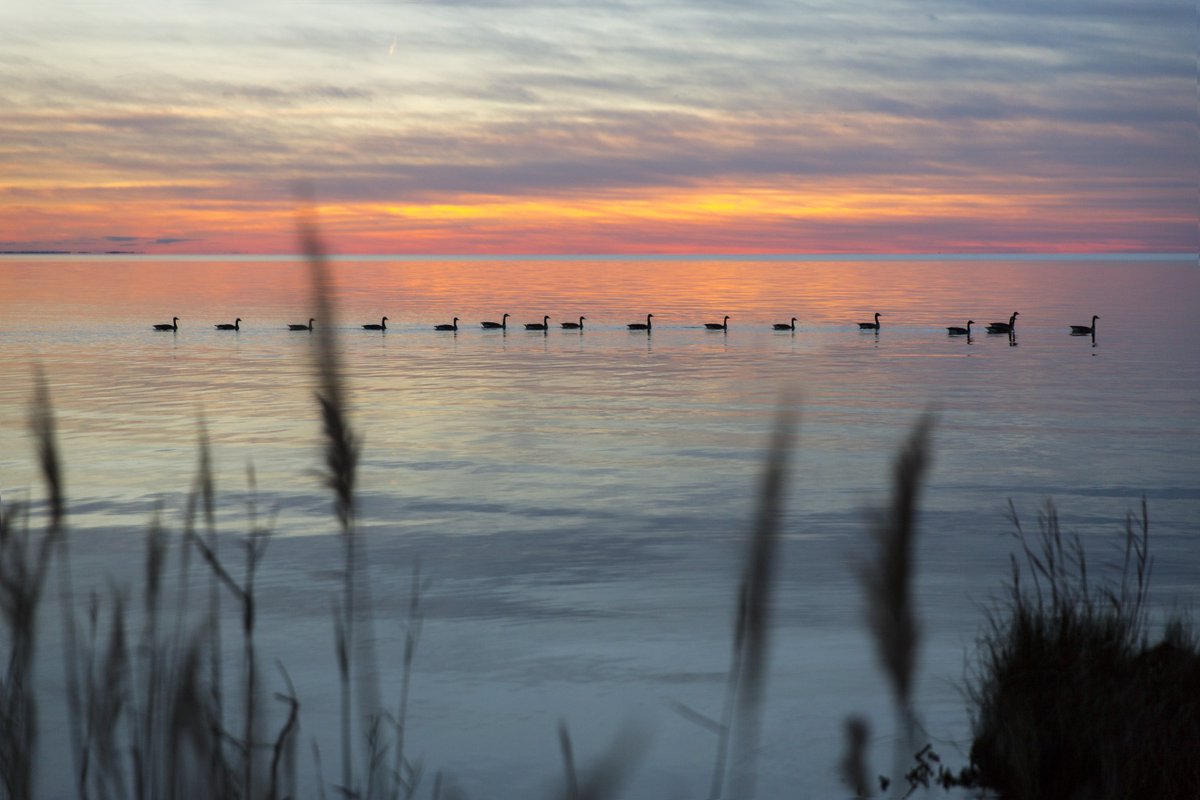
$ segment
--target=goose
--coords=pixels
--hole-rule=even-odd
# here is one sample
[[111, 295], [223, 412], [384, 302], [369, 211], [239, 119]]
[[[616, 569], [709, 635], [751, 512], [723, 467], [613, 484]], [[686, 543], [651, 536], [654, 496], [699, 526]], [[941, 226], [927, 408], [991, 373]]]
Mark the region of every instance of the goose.
[[177, 323], [179, 318], [174, 316], [172, 323], [153, 324], [153, 329], [157, 331], [177, 331], [178, 329]]
[[381, 320], [381, 324], [365, 324], [361, 327], [366, 330], [386, 330], [386, 323], [389, 318], [385, 315]]
[[542, 323], [525, 323], [525, 329], [531, 331], [546, 331], [548, 328], [548, 316], [544, 316]]
[[1016, 318], [1020, 313], [1014, 311], [1007, 323], [1001, 322], [994, 322], [988, 325], [986, 329], [988, 333], [997, 334], [1007, 334], [1015, 332], [1015, 326]]
[[292, 331], [313, 331], [313, 326], [314, 318], [309, 318], [307, 325], [301, 324], [289, 324], [288, 329]]
[[480, 323], [483, 329], [497, 329], [506, 330], [507, 324], [506, 325], [507, 319], [510, 315], [506, 313], [502, 316], [502, 321], [498, 323], [493, 321], [486, 321]]
[[877, 311], [874, 315], [874, 322], [862, 322], [858, 323], [860, 330], [872, 330], [879, 331], [880, 327], [879, 319], [881, 315]]
[[576, 329], [583, 330], [583, 323], [586, 317], [582, 316], [579, 319], [578, 323], [574, 322], [564, 322], [560, 324], [563, 329]]
[[224, 323], [213, 326], [218, 330], [230, 331], [228, 330], [236, 331], [240, 331], [240, 318], [237, 318], [233, 324]]
[[1093, 315], [1090, 326], [1078, 325], [1071, 325], [1071, 335], [1095, 335], [1095, 324], [1099, 317], [1095, 315]]
[[631, 323], [627, 325], [627, 328], [631, 330], [644, 330], [648, 332], [651, 330], [651, 319], [654, 314], [648, 314], [645, 323]]
[[798, 318], [792, 317], [790, 324], [786, 323], [775, 323], [772, 328], [777, 331], [787, 331], [785, 330], [795, 331], [795, 324]]
[[457, 332], [458, 328], [457, 323], [460, 319], [456, 317], [453, 320], [452, 324], [440, 324], [435, 326], [434, 329], [438, 331], [453, 331]]
[[730, 318], [727, 314], [724, 318], [722, 323], [705, 323], [705, 328], [709, 330], [718, 330], [727, 331], [727, 323]]
[[949, 336], [960, 336], [965, 335], [970, 339], [971, 331], [971, 325], [975, 324], [973, 320], [968, 320], [966, 327], [948, 326], [947, 328]]

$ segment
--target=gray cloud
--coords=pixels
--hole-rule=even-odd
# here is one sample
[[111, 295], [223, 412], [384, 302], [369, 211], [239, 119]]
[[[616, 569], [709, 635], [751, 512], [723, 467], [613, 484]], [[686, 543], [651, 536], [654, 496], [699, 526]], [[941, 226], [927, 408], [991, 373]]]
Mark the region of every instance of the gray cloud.
[[[52, 10], [5, 9], [0, 18], [13, 33], [0, 60], [0, 196], [27, 199], [129, 195], [187, 202], [257, 203], [289, 198], [293, 180], [308, 176], [337, 201], [432, 201], [449, 196], [587, 195], [628, 189], [834, 179], [866, 189], [905, 178], [969, 192], [1000, 175], [1031, 183], [1048, 180], [1084, 205], [1141, 197], [1167, 218], [1195, 205], [1180, 177], [1194, 174], [1194, 10], [1181, 3], [1054, 2], [859, 2], [708, 2], [666, 7], [617, 2], [475, 2], [379, 3], [345, 10], [321, 4], [248, 9], [126, 6], [123, 14], [83, 8], [74, 20]], [[33, 178], [61, 169], [66, 179], [58, 191]], [[96, 169], [104, 170], [104, 186], [82, 186]]]

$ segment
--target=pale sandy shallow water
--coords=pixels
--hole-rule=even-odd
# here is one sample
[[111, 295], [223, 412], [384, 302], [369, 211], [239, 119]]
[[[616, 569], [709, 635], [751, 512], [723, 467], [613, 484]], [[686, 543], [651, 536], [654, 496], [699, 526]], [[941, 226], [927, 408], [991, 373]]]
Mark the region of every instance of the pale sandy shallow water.
[[[369, 542], [382, 662], [396, 662], [412, 563], [419, 558], [430, 583], [412, 709], [410, 748], [476, 798], [538, 797], [560, 775], [556, 725], [570, 724], [581, 760], [598, 752], [628, 718], [651, 729], [652, 743], [630, 789], [630, 797], [697, 797], [707, 789], [713, 737], [669, 710], [668, 699], [718, 713], [738, 565], [774, 407], [785, 384], [798, 390], [803, 409], [788, 506], [761, 762], [762, 797], [842, 797], [834, 772], [843, 717], [856, 712], [872, 718], [879, 769], [888, 765], [888, 698], [865, 635], [853, 567], [865, 547], [864, 508], [885, 498], [889, 459], [921, 411], [936, 410], [935, 458], [924, 503], [918, 586], [925, 634], [920, 683], [922, 716], [942, 755], [960, 764], [969, 726], [960, 687], [982, 609], [1007, 574], [1009, 497], [1030, 523], [1046, 498], [1057, 502], [1066, 527], [1085, 536], [1100, 562], [1113, 559], [1125, 513], [1147, 498], [1156, 557], [1154, 596], [1159, 607], [1194, 606], [1200, 594], [1200, 347], [1181, 324], [1200, 289], [1195, 262], [913, 262], [461, 261], [335, 261], [340, 343], [364, 450], [361, 472], [362, 526]], [[197, 418], [203, 412], [212, 441], [229, 542], [244, 531], [245, 469], [253, 462], [261, 508], [277, 510], [277, 533], [262, 574], [262, 651], [287, 663], [304, 702], [304, 729], [332, 755], [336, 698], [330, 603], [337, 586], [330, 505], [310, 471], [319, 463], [309, 335], [282, 329], [310, 316], [305, 265], [288, 260], [4, 259], [0, 261], [0, 485], [5, 500], [39, 493], [25, 423], [34, 361], [45, 369], [53, 393], [73, 510], [77, 581], [83, 586], [135, 579], [145, 523], [157, 503], [176, 530], [195, 465]], [[508, 311], [514, 323], [589, 317], [583, 332], [481, 332], [477, 323]], [[1015, 347], [1004, 337], [949, 338], [942, 326], [1003, 319], [1021, 310]], [[1066, 332], [1099, 313], [1096, 342]], [[658, 324], [650, 337], [623, 327], [651, 312]], [[855, 329], [876, 310], [885, 315], [879, 336]], [[385, 314], [392, 318], [386, 335], [357, 328]], [[61, 714], [49, 704], [44, 736], [52, 742]], [[183, 319], [176, 335], [148, 330], [175, 315]], [[793, 315], [800, 319], [795, 335], [768, 329]], [[237, 316], [245, 321], [239, 334], [210, 328]], [[727, 334], [699, 328], [730, 314]], [[429, 328], [462, 317], [457, 336]], [[49, 757], [43, 788], [60, 791]]]

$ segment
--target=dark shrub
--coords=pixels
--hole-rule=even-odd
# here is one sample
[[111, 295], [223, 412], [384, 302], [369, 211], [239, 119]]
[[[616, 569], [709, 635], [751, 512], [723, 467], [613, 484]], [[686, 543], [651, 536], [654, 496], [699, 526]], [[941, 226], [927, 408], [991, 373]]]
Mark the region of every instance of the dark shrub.
[[1004, 800], [1049, 799], [1200, 798], [1200, 647], [1187, 621], [1173, 619], [1154, 643], [1147, 632], [1145, 601], [1150, 568], [1144, 507], [1140, 526], [1127, 525], [1125, 563], [1120, 580], [1097, 589], [1089, 585], [1085, 556], [1078, 537], [1063, 537], [1052, 506], [1041, 515], [1039, 541], [1032, 547], [1016, 523], [1032, 585], [1023, 587], [1016, 558], [1007, 600], [982, 639], [978, 669], [971, 689], [976, 711], [971, 759], [977, 784], [997, 791]]

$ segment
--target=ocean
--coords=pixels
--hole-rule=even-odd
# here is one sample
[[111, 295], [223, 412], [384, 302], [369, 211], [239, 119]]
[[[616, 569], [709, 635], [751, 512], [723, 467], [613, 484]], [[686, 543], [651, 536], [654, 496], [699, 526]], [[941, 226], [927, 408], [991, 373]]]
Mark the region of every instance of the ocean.
[[[962, 766], [970, 745], [969, 685], [976, 641], [1019, 553], [1009, 503], [1030, 531], [1048, 501], [1088, 549], [1090, 575], [1120, 563], [1127, 514], [1149, 510], [1154, 615], [1200, 601], [1200, 338], [1191, 334], [1191, 306], [1200, 295], [1200, 272], [1193, 257], [935, 258], [330, 258], [335, 317], [314, 324], [334, 327], [361, 450], [358, 521], [368, 563], [382, 696], [394, 706], [414, 569], [419, 563], [423, 615], [408, 712], [407, 752], [469, 797], [521, 800], [550, 794], [563, 781], [558, 726], [567, 725], [581, 766], [601, 756], [630, 725], [644, 735], [624, 797], [697, 797], [707, 794], [717, 737], [677, 708], [719, 718], [729, 665], [737, 589], [772, 427], [783, 398], [794, 397], [799, 419], [787, 482], [757, 773], [760, 797], [847, 797], [837, 775], [844, 719], [855, 714], [871, 722], [874, 772], [888, 771], [894, 730], [889, 692], [865, 626], [859, 573], [870, 553], [871, 510], [888, 504], [893, 459], [921, 415], [933, 414], [932, 460], [920, 507], [915, 582], [920, 631], [916, 704], [924, 735], [949, 766]], [[336, 518], [322, 479], [313, 334], [286, 329], [315, 315], [308, 266], [299, 258], [113, 256], [0, 257], [0, 495], [6, 503], [43, 498], [28, 420], [37, 369], [46, 375], [65, 469], [76, 598], [138, 592], [147, 525], [156, 514], [171, 534], [175, 567], [202, 428], [211, 444], [218, 495], [218, 531], [229, 559], [255, 519], [275, 531], [257, 578], [262, 663], [281, 662], [298, 690], [304, 753], [316, 742], [328, 777], [337, 774], [338, 685], [331, 610], [340, 588]], [[40, 793], [68, 793], [59, 621], [50, 597], [43, 615]], [[984, 330], [1020, 311], [1014, 337]], [[1094, 336], [1069, 335], [1098, 314]], [[263, 683], [278, 692], [283, 678], [270, 667]], [[236, 677], [238, 650], [229, 646], [227, 673]], [[972, 337], [946, 334], [973, 319]], [[509, 314], [507, 331], [480, 328]], [[653, 313], [651, 332], [627, 329]], [[178, 316], [177, 332], [151, 330]], [[524, 330], [548, 315], [548, 331]], [[879, 331], [858, 329], [880, 313]], [[387, 331], [362, 329], [388, 316]], [[214, 329], [240, 317], [240, 331]], [[458, 331], [434, 331], [458, 316]], [[728, 330], [705, 329], [729, 315]], [[559, 327], [585, 316], [581, 331]]]

